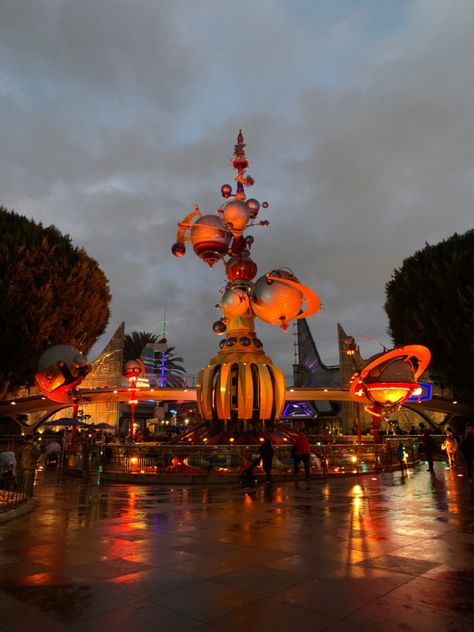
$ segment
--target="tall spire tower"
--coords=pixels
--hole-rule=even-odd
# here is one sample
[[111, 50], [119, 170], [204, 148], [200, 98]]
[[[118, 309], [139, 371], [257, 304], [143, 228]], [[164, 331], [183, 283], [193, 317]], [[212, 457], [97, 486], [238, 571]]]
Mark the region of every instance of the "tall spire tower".
[[249, 254], [255, 239], [245, 233], [249, 228], [269, 226], [268, 220], [257, 219], [261, 207], [267, 210], [268, 202], [261, 203], [254, 198], [247, 199], [246, 189], [254, 184], [254, 179], [245, 172], [250, 164], [246, 154], [243, 133], [239, 130], [231, 164], [235, 172], [235, 192], [230, 184], [221, 185], [221, 194], [225, 201], [214, 214], [202, 215], [198, 206], [178, 224], [177, 240], [172, 249], [174, 255], [180, 257], [186, 253], [185, 242], [191, 242], [194, 253], [211, 267], [219, 261], [223, 261], [227, 280], [218, 308], [222, 309], [222, 317], [213, 324], [214, 333], [224, 338], [220, 341], [218, 354], [212, 358], [208, 366], [199, 372], [196, 386], [198, 407], [203, 420], [226, 422], [226, 426], [243, 423], [261, 427], [270, 421], [277, 421], [281, 416], [284, 404], [285, 386], [282, 372], [265, 353], [262, 341], [256, 336], [255, 319], [259, 318], [265, 322], [277, 325], [285, 332], [290, 320], [313, 315], [320, 307], [320, 300], [313, 291], [299, 283], [298, 279], [287, 268], [274, 270], [253, 281], [257, 274], [257, 266]]

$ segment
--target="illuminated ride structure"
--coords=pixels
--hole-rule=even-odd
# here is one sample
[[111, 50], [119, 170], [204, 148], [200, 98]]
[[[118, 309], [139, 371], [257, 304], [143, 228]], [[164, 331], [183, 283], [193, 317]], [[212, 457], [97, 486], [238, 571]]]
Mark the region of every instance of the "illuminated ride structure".
[[[349, 393], [352, 400], [359, 404], [364, 404], [365, 409], [372, 417], [372, 433], [376, 442], [378, 442], [378, 430], [381, 418], [385, 415], [398, 410], [409, 398], [422, 395], [422, 388], [418, 380], [426, 369], [431, 357], [430, 351], [422, 345], [410, 345], [383, 352], [373, 357], [359, 370], [354, 373], [350, 383]], [[353, 343], [349, 343], [347, 353], [352, 355], [355, 349]]]
[[[429, 364], [430, 352], [420, 345], [411, 345], [383, 353], [356, 369], [349, 388], [343, 385], [314, 383], [286, 389], [281, 371], [265, 353], [262, 343], [255, 331], [255, 318], [278, 326], [286, 332], [290, 321], [303, 319], [316, 313], [320, 307], [319, 298], [313, 291], [302, 285], [289, 269], [283, 268], [271, 271], [254, 280], [257, 275], [257, 266], [250, 256], [253, 236], [244, 234], [249, 227], [269, 225], [267, 220], [257, 220], [260, 207], [267, 209], [268, 203], [246, 198], [245, 189], [253, 184], [253, 178], [245, 173], [249, 163], [246, 157], [243, 135], [239, 132], [232, 162], [235, 171], [236, 191], [227, 183], [220, 188], [225, 201], [213, 214], [202, 215], [198, 206], [178, 224], [177, 239], [171, 250], [178, 258], [186, 253], [186, 243], [190, 242], [195, 254], [211, 267], [217, 262], [223, 261], [227, 279], [218, 308], [222, 311], [222, 317], [213, 324], [214, 333], [222, 337], [218, 352], [198, 375], [196, 388], [137, 387], [137, 378], [142, 367], [133, 361], [124, 367], [124, 374], [129, 380], [129, 387], [77, 388], [90, 370], [87, 360], [76, 348], [65, 345], [51, 347], [40, 357], [36, 380], [43, 396], [24, 397], [22, 401], [0, 401], [0, 414], [4, 414], [14, 404], [17, 412], [47, 411], [47, 415], [69, 406], [73, 406], [73, 418], [77, 416], [78, 406], [104, 402], [110, 403], [128, 401], [131, 408], [130, 436], [133, 436], [134, 406], [141, 401], [196, 401], [203, 423], [180, 436], [177, 441], [189, 444], [256, 444], [268, 437], [273, 443], [283, 443], [294, 439], [294, 433], [279, 423], [285, 402], [333, 400], [365, 405], [372, 418], [375, 431], [383, 414], [396, 410], [420, 391], [418, 379]], [[348, 356], [355, 354], [355, 344], [350, 344], [346, 352]]]
[[255, 198], [247, 199], [245, 190], [255, 182], [246, 172], [249, 162], [246, 156], [243, 136], [240, 130], [231, 165], [236, 172], [236, 188], [234, 193], [230, 184], [221, 186], [221, 194], [226, 201], [212, 214], [203, 215], [197, 206], [178, 224], [177, 239], [171, 250], [178, 258], [185, 254], [187, 241], [191, 243], [194, 253], [211, 267], [217, 262], [223, 261], [227, 280], [218, 308], [222, 310], [222, 317], [213, 324], [213, 331], [219, 336], [224, 336], [219, 345], [219, 351], [210, 361], [208, 366], [200, 371], [197, 378], [196, 397], [200, 416], [208, 425], [191, 431], [184, 441], [199, 437], [199, 441], [211, 440], [207, 430], [215, 422], [221, 423], [219, 441], [244, 441], [246, 430], [265, 432], [265, 425], [272, 425], [281, 418], [285, 401], [285, 384], [282, 372], [265, 353], [262, 343], [255, 332], [255, 318], [278, 326], [286, 332], [290, 321], [311, 316], [320, 309], [320, 300], [314, 292], [300, 283], [293, 273], [286, 268], [271, 271], [254, 280], [257, 275], [257, 266], [249, 254], [255, 238], [245, 232], [252, 227], [269, 225], [268, 220], [257, 220], [261, 208], [268, 208], [268, 202], [259, 203]]

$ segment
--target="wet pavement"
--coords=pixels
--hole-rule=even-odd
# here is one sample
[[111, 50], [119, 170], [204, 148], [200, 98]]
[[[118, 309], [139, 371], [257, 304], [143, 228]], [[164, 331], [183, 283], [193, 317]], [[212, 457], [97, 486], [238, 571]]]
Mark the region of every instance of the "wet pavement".
[[474, 490], [462, 469], [448, 471], [442, 463], [435, 463], [435, 478], [421, 467], [402, 480], [399, 472], [372, 476], [257, 486], [249, 489], [236, 485], [207, 487], [167, 488], [131, 485], [102, 485], [71, 478], [58, 479], [56, 472], [41, 472], [36, 488], [37, 504], [32, 512], [0, 526], [0, 623], [2, 632], [18, 632], [33, 628], [40, 631], [159, 630], [206, 632], [252, 630], [262, 632], [282, 630], [346, 632], [380, 631], [453, 632], [474, 630]]

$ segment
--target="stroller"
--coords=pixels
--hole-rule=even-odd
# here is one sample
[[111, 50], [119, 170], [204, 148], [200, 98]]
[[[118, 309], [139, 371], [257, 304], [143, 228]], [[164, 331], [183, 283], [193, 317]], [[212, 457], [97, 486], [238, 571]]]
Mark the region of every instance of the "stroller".
[[259, 455], [255, 453], [252, 453], [244, 456], [244, 463], [243, 468], [240, 474], [239, 482], [244, 485], [250, 485], [252, 486], [256, 484], [256, 481], [254, 473], [254, 469], [259, 465], [261, 460]]
[[56, 452], [53, 452], [46, 456], [46, 467], [49, 468], [57, 468], [59, 464], [60, 457], [60, 453]]

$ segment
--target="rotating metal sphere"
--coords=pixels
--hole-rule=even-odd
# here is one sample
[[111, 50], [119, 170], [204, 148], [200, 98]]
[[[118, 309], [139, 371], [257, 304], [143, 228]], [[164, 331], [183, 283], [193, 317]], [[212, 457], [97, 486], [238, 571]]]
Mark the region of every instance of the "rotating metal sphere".
[[77, 348], [69, 345], [57, 345], [49, 348], [40, 357], [35, 378], [36, 383], [43, 394], [54, 401], [68, 401], [72, 398], [69, 393], [83, 380], [90, 370], [86, 356], [80, 352]]
[[231, 258], [226, 265], [226, 274], [229, 281], [238, 281], [236, 280], [250, 281], [257, 275], [257, 266], [250, 256], [244, 252], [240, 256]]
[[249, 298], [247, 292], [240, 288], [227, 288], [223, 295], [221, 303], [226, 318], [230, 318], [234, 316], [239, 316], [245, 314], [249, 308]]
[[278, 270], [261, 277], [256, 281], [252, 291], [251, 300], [252, 308], [255, 314], [263, 321], [272, 324], [277, 324], [282, 325], [297, 316], [301, 309], [303, 300], [303, 295], [300, 290], [277, 280], [269, 281], [268, 276], [277, 277], [289, 279], [293, 281], [298, 282], [297, 278], [292, 274], [284, 270]]
[[216, 335], [223, 335], [226, 331], [227, 328], [225, 323], [221, 320], [215, 321], [212, 327], [213, 330]]
[[221, 193], [222, 197], [227, 198], [225, 199], [229, 198], [232, 194], [232, 189], [231, 185], [227, 184], [223, 184], [221, 188]]
[[191, 227], [191, 240], [195, 254], [211, 266], [218, 260], [222, 258], [228, 251], [231, 239], [231, 234], [225, 229], [225, 225], [222, 219], [216, 215], [206, 215], [199, 218]]
[[177, 257], [183, 257], [186, 251], [185, 245], [183, 243], [177, 242], [172, 247], [172, 254]]
[[256, 199], [251, 198], [246, 201], [246, 205], [247, 205], [250, 211], [250, 218], [253, 219], [258, 215], [260, 204]]
[[233, 230], [241, 231], [245, 228], [251, 217], [251, 210], [245, 202], [238, 200], [232, 200], [225, 204], [222, 210], [224, 222], [232, 224]]

